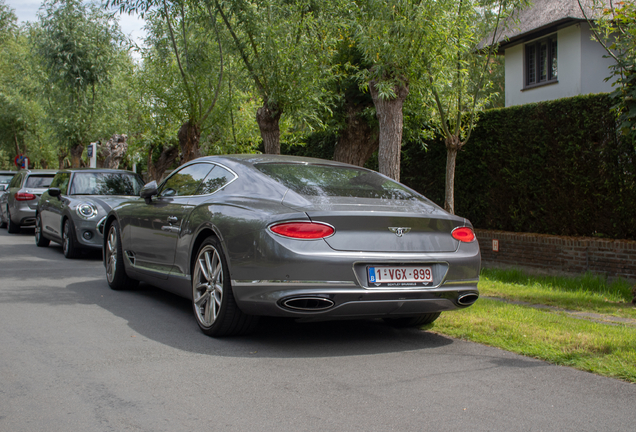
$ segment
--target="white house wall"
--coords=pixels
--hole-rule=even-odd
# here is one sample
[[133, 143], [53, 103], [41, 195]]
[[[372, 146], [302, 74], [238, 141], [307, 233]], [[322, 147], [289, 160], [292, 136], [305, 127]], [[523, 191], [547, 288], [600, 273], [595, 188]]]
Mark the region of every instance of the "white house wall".
[[505, 106], [511, 106], [556, 99], [584, 94], [606, 92], [611, 91], [611, 84], [603, 81], [609, 74], [608, 66], [611, 61], [603, 58], [604, 50], [599, 44], [591, 40], [588, 23], [580, 23], [562, 29], [557, 32], [558, 49], [557, 53], [558, 71], [558, 82], [523, 90], [524, 70], [524, 44], [533, 41], [529, 40], [523, 43], [505, 49]]
[[581, 80], [581, 94], [608, 92], [613, 91], [612, 85], [613, 79], [605, 83], [605, 78], [611, 75], [610, 65], [614, 64], [613, 58], [602, 58], [608, 54], [600, 43], [592, 41], [588, 23], [585, 22], [581, 24], [581, 37], [582, 51], [585, 55], [582, 58], [581, 69], [582, 73]]

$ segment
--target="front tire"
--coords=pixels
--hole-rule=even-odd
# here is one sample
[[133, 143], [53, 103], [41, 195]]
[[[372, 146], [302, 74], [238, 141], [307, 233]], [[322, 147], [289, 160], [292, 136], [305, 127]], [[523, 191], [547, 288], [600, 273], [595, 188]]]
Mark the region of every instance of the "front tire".
[[117, 221], [113, 221], [109, 229], [104, 251], [105, 257], [107, 281], [112, 290], [119, 290], [134, 289], [140, 281], [130, 278], [126, 273], [123, 260], [123, 250], [121, 242], [121, 238]]
[[44, 237], [42, 232], [42, 228], [41, 217], [39, 213], [36, 215], [35, 230], [35, 240], [36, 246], [41, 247], [45, 247], [49, 246], [50, 242], [50, 240]]
[[19, 233], [20, 229], [20, 226], [12, 221], [10, 212], [9, 211], [7, 207], [7, 227], [8, 233], [13, 233], [11, 234]]
[[193, 306], [194, 315], [200, 328], [206, 335], [215, 337], [236, 335], [250, 333], [256, 328], [258, 317], [244, 314], [237, 305], [233, 294], [227, 263], [218, 239], [214, 237], [210, 237], [202, 243], [197, 254], [192, 274]]
[[440, 316], [441, 312], [436, 312], [434, 313], [424, 314], [412, 317], [392, 318], [384, 318], [384, 321], [389, 325], [393, 327], [399, 328], [403, 328], [420, 326], [433, 323], [436, 319]]
[[63, 227], [62, 244], [63, 254], [67, 259], [71, 259], [76, 258], [79, 254], [79, 249], [76, 244], [72, 222], [68, 219], [65, 219]]

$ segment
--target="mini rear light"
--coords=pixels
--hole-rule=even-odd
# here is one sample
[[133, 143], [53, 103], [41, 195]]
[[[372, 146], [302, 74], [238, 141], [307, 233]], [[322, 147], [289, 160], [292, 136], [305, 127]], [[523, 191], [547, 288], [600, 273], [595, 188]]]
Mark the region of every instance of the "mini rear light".
[[289, 222], [287, 223], [283, 223], [271, 226], [269, 229], [276, 234], [286, 237], [298, 239], [318, 239], [331, 236], [335, 231], [333, 227], [322, 223], [304, 222]]
[[451, 234], [453, 238], [459, 241], [464, 242], [471, 242], [475, 240], [475, 236], [474, 232], [471, 228], [467, 227], [460, 227], [454, 229]]
[[20, 201], [28, 201], [36, 199], [36, 195], [29, 193], [23, 192], [19, 192], [14, 195], [15, 200]]

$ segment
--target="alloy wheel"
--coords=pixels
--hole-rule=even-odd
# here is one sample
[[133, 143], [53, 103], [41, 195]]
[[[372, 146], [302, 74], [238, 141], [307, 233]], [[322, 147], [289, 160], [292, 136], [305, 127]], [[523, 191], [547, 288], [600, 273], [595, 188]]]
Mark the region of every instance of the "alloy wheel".
[[224, 280], [222, 263], [217, 249], [210, 245], [208, 245], [201, 250], [197, 258], [193, 281], [193, 292], [195, 313], [199, 322], [205, 327], [209, 327], [215, 322], [219, 315], [223, 298], [224, 290], [223, 286]]

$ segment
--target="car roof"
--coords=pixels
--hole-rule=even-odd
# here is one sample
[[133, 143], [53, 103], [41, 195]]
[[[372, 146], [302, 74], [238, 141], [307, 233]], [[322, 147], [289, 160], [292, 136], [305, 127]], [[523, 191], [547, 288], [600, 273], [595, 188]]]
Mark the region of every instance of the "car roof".
[[128, 173], [137, 174], [135, 172], [123, 169], [100, 168], [69, 168], [57, 171], [58, 172], [68, 172], [72, 173], [83, 172], [108, 173]]
[[21, 170], [17, 172], [25, 172], [28, 174], [55, 174], [59, 171], [58, 170], [38, 169], [29, 169], [25, 170]]
[[228, 166], [236, 164], [250, 166], [263, 163], [287, 163], [310, 164], [317, 164], [348, 167], [352, 167], [352, 165], [335, 161], [316, 158], [296, 156], [284, 155], [256, 154], [233, 154], [231, 155], [224, 155], [206, 156], [190, 161], [190, 163], [200, 161], [224, 163], [228, 164]]

